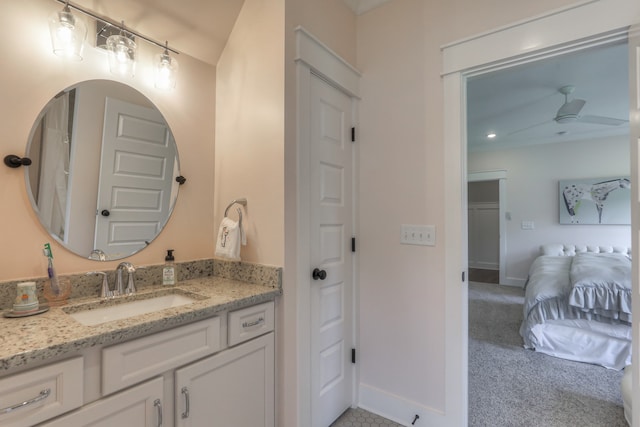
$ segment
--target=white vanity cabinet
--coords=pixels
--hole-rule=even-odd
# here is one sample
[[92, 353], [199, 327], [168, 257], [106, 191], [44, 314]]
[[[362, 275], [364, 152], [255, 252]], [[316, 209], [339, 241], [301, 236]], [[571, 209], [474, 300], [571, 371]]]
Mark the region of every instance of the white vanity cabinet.
[[274, 308], [273, 301], [228, 313], [228, 343], [237, 345], [217, 354], [179, 369], [175, 373], [175, 427], [273, 427], [275, 422], [274, 381]]
[[45, 420], [82, 406], [83, 402], [83, 357], [77, 357], [27, 371], [0, 379], [0, 425], [4, 427], [29, 427]]
[[8, 402], [5, 406], [15, 408], [0, 416], [0, 425], [15, 427], [31, 426], [48, 427], [182, 427], [275, 427], [274, 381], [274, 302], [270, 301], [103, 348], [98, 348], [79, 357], [0, 379], [0, 403]]
[[59, 417], [52, 421], [43, 423], [38, 427], [82, 427], [86, 426], [97, 427], [163, 427], [163, 412], [162, 401], [164, 389], [163, 378], [159, 377], [84, 406], [80, 409], [69, 414]]
[[218, 351], [223, 347], [220, 317], [213, 317], [204, 320], [105, 348], [102, 352], [102, 396], [107, 395], [150, 378], [155, 375], [161, 374]]

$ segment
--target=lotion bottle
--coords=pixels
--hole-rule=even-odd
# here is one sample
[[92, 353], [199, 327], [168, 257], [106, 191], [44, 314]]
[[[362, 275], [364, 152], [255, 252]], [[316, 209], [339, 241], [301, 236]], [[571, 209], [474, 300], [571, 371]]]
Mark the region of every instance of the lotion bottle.
[[176, 274], [174, 262], [173, 249], [167, 251], [167, 255], [165, 258], [165, 265], [163, 268], [163, 285], [175, 285], [177, 280], [176, 279]]

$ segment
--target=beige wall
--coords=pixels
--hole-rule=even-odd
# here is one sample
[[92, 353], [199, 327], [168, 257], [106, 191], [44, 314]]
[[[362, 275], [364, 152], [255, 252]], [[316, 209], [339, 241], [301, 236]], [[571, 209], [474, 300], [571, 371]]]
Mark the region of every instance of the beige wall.
[[[224, 210], [232, 200], [246, 196], [248, 203], [243, 220], [246, 229], [247, 245], [241, 249], [241, 258], [246, 261], [282, 266], [284, 262], [284, 24], [284, 1], [246, 0], [217, 67], [216, 126], [215, 226], [223, 219]], [[228, 215], [236, 220], [237, 214], [234, 207]]]
[[[140, 57], [135, 78], [119, 79], [124, 83], [134, 87], [154, 102], [170, 124], [178, 145], [182, 171], [188, 182], [181, 188], [175, 211], [164, 232], [147, 249], [127, 260], [137, 265], [159, 264], [163, 262], [166, 248], [175, 248], [177, 260], [210, 258], [213, 254], [213, 194], [215, 72], [214, 68], [184, 55], [180, 55], [180, 74], [175, 91], [165, 93], [155, 89], [150, 79], [150, 63], [152, 55], [158, 53], [156, 48], [141, 41], [139, 48]], [[89, 47], [85, 47], [85, 59], [81, 62], [69, 62], [52, 54], [47, 22], [48, 16], [61, 6], [49, 0], [33, 0], [28, 2], [7, 2], [3, 4], [0, 31], [2, 53], [12, 60], [3, 62], [3, 80], [0, 107], [3, 135], [0, 141], [3, 156], [12, 153], [23, 156], [31, 127], [42, 107], [59, 91], [80, 81], [91, 79], [115, 79], [108, 71], [105, 52]], [[71, 254], [51, 239], [41, 226], [32, 211], [25, 187], [24, 169], [10, 169], [1, 165], [0, 170], [0, 233], [3, 237], [0, 249], [0, 281], [46, 275], [46, 264], [42, 252], [43, 243], [51, 242], [58, 274], [115, 268], [117, 262], [99, 264]]]
[[[358, 18], [357, 67], [362, 71], [360, 114], [360, 266], [360, 379], [363, 384], [436, 411], [445, 409], [444, 306], [445, 285], [444, 276], [444, 197], [443, 94], [440, 47], [444, 44], [560, 7], [569, 1], [516, 2], [505, 0], [478, 2], [468, 0], [429, 2], [421, 0], [394, 0]], [[435, 247], [402, 246], [398, 243], [401, 223], [437, 225], [437, 243]]]

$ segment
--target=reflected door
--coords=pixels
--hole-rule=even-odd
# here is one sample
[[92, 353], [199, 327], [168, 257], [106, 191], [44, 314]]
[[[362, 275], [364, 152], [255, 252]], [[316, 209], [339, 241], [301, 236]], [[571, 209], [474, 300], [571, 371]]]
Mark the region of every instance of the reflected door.
[[160, 113], [156, 110], [107, 97], [106, 103], [96, 221], [95, 249], [100, 249], [113, 257], [122, 257], [134, 253], [151, 242], [161, 229], [169, 211], [176, 155], [171, 133]]

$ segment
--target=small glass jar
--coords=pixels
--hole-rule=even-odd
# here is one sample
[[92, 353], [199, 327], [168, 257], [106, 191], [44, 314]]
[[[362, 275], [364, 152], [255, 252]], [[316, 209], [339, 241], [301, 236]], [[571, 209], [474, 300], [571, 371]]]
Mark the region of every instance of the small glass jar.
[[60, 306], [66, 304], [72, 289], [71, 281], [69, 277], [58, 277], [57, 279], [58, 287], [57, 291], [52, 288], [51, 284], [51, 280], [47, 280], [44, 285], [44, 297], [47, 301], [50, 306]]

